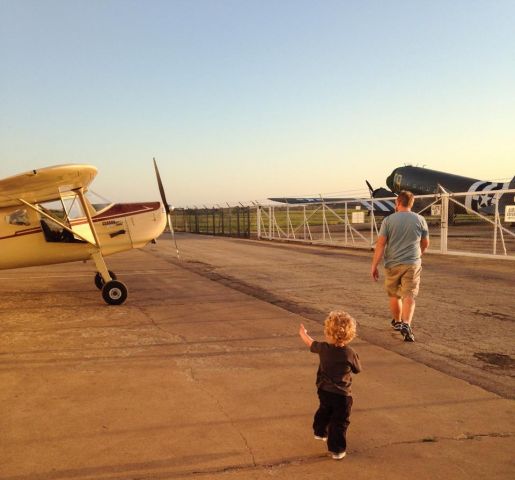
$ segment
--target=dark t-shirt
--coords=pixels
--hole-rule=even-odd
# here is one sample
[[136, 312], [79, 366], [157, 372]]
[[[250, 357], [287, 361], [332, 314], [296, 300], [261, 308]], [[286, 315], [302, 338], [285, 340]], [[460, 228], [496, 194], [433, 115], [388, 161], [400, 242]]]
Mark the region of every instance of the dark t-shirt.
[[351, 396], [351, 382], [352, 384], [351, 372], [356, 374], [361, 371], [361, 366], [359, 358], [357, 354], [351, 347], [347, 346], [340, 347], [326, 342], [313, 341], [310, 348], [311, 352], [319, 354], [320, 359], [320, 363], [317, 374], [316, 384], [319, 389], [330, 392], [346, 396]]

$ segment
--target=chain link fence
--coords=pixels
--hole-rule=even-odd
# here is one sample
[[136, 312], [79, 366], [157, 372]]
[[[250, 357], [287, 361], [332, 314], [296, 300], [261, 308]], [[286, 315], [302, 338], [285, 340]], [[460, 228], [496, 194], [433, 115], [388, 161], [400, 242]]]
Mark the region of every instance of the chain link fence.
[[251, 226], [256, 222], [251, 220], [255, 215], [255, 209], [248, 207], [239, 207], [215, 208], [177, 208], [172, 211], [172, 219], [175, 230], [179, 232], [186, 232], [200, 234], [225, 236], [245, 238], [250, 238], [251, 234]]

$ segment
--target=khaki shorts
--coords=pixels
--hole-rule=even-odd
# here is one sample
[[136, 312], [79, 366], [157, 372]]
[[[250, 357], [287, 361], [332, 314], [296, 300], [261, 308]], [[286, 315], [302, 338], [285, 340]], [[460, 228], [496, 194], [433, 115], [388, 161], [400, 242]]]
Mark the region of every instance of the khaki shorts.
[[385, 266], [385, 287], [389, 297], [403, 298], [408, 296], [415, 297], [417, 296], [419, 289], [421, 272], [422, 268], [420, 265], [402, 264], [387, 268]]

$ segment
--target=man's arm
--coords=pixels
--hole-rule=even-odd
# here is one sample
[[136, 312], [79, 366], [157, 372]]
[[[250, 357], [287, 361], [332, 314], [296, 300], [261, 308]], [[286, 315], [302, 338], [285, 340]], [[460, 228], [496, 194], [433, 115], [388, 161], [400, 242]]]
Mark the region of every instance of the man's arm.
[[300, 324], [299, 333], [300, 336], [302, 340], [306, 345], [309, 349], [310, 348], [314, 340], [309, 336], [306, 329], [303, 324]]
[[420, 243], [421, 254], [424, 254], [425, 250], [428, 248], [430, 243], [429, 238], [428, 236], [421, 238]]
[[376, 281], [378, 280], [379, 276], [378, 266], [383, 256], [387, 240], [385, 236], [380, 235], [377, 240], [374, 254], [372, 262], [371, 271], [372, 278]]

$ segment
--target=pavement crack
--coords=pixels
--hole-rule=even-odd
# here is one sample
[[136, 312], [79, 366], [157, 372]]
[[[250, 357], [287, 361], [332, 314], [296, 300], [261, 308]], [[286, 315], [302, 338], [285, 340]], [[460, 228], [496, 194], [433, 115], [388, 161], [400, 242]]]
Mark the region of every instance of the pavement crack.
[[355, 451], [358, 453], [366, 452], [383, 448], [387, 448], [392, 446], [407, 445], [430, 443], [435, 443], [445, 441], [455, 441], [459, 442], [471, 440], [476, 440], [482, 438], [510, 438], [515, 436], [515, 432], [491, 432], [487, 433], [463, 433], [454, 437], [444, 436], [428, 436], [421, 438], [394, 442], [390, 442], [364, 449], [359, 449]]
[[255, 467], [257, 466], [256, 460], [252, 449], [246, 437], [243, 433], [237, 426], [233, 420], [230, 416], [225, 410], [222, 404], [219, 399], [202, 384], [199, 379], [195, 377], [193, 368], [189, 368], [188, 373], [190, 377], [195, 383], [201, 391], [205, 393], [212, 400], [219, 410], [238, 434], [242, 441], [246, 449], [252, 460], [252, 466]]
[[187, 342], [186, 338], [185, 337], [181, 335], [173, 334], [169, 331], [159, 325], [154, 319], [151, 314], [147, 313], [142, 307], [136, 307], [136, 309], [140, 311], [143, 316], [149, 320], [153, 327], [160, 331], [164, 333], [169, 337], [175, 338], [179, 337], [178, 338], [185, 343]]

